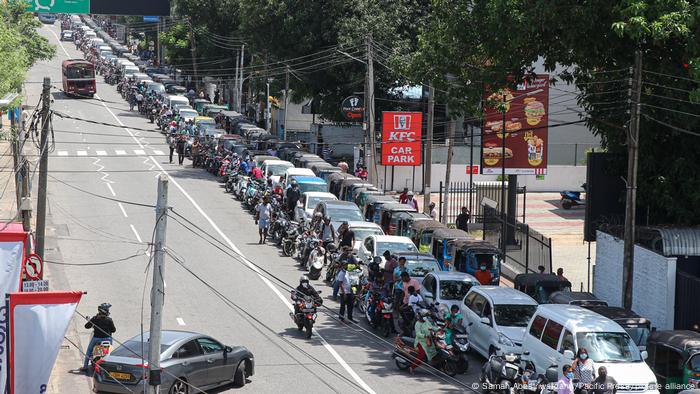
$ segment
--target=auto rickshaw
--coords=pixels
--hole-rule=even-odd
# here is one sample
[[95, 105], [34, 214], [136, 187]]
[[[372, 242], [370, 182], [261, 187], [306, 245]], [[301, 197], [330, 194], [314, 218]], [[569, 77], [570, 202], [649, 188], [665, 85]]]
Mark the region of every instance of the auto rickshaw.
[[392, 226], [392, 218], [396, 215], [401, 212], [417, 212], [412, 206], [395, 202], [396, 203], [384, 204], [379, 208], [379, 221], [374, 223], [379, 224], [383, 231], [388, 235], [399, 235], [396, 232], [397, 228], [395, 219]]
[[346, 201], [353, 201], [353, 190], [360, 188], [373, 187], [373, 185], [364, 180], [359, 179], [349, 183], [350, 178], [343, 182], [340, 193], [340, 199]]
[[608, 303], [599, 299], [589, 292], [582, 292], [565, 291], [561, 292], [555, 292], [550, 295], [550, 303], [557, 304], [564, 304], [575, 305], [584, 307], [593, 306], [608, 306]]
[[[362, 187], [354, 188], [352, 191], [352, 197], [351, 201], [353, 202], [360, 207], [361, 205], [358, 200], [362, 192], [377, 192], [373, 194], [382, 194], [384, 193], [377, 188], [378, 187], [372, 186], [365, 186], [367, 187]], [[370, 193], [371, 194], [366, 194], [365, 196], [372, 194]]]
[[648, 338], [651, 332], [651, 321], [639, 315], [632, 310], [604, 305], [589, 305], [584, 307], [608, 318], [619, 324], [630, 336], [640, 350], [645, 350]]
[[423, 220], [414, 222], [411, 228], [411, 235], [408, 235], [416, 245], [420, 252], [426, 253], [430, 252], [432, 241], [432, 235], [435, 230], [441, 228], [447, 228], [444, 224], [435, 220]]
[[527, 273], [515, 275], [514, 282], [514, 288], [530, 296], [541, 304], [550, 303], [550, 295], [555, 292], [562, 291], [571, 291], [571, 283], [568, 281], [559, 279], [555, 274]]
[[448, 254], [453, 262], [450, 268], [455, 271], [462, 272], [473, 275], [480, 270], [480, 266], [484, 264], [490, 272], [492, 276], [491, 285], [498, 285], [500, 280], [501, 264], [501, 254], [499, 249], [487, 241], [475, 239], [455, 239], [448, 242], [447, 247]]
[[421, 221], [430, 221], [435, 220], [426, 213], [403, 211], [404, 212], [399, 212], [392, 216], [389, 224], [390, 228], [396, 226], [395, 235], [411, 237], [412, 233], [411, 229], [414, 223]]
[[333, 194], [340, 199], [340, 195], [342, 188], [343, 184], [346, 180], [354, 181], [361, 181], [360, 178], [355, 177], [349, 173], [337, 173], [331, 174], [327, 177], [327, 181], [329, 185], [329, 192]]
[[[648, 355], [646, 362], [655, 374], [662, 393], [674, 394], [689, 386], [700, 387], [700, 333], [688, 330], [665, 330], [651, 332], [647, 341], [646, 348]], [[678, 389], [667, 389], [674, 385], [678, 385]]]
[[448, 254], [448, 242], [456, 240], [471, 240], [475, 239], [467, 233], [461, 230], [448, 228], [437, 228], [433, 233], [430, 253], [436, 258], [438, 262], [444, 270], [448, 270], [448, 268], [452, 263], [452, 256]]
[[364, 219], [371, 222], [378, 223], [379, 221], [379, 209], [381, 205], [385, 204], [396, 203], [396, 199], [390, 196], [386, 195], [371, 195], [366, 198], [366, 204], [361, 207], [363, 214]]

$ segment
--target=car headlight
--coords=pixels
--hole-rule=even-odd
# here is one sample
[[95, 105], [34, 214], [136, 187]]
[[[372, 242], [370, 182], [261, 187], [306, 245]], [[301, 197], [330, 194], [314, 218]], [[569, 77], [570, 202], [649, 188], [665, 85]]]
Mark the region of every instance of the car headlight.
[[503, 334], [501, 333], [499, 333], [499, 337], [498, 342], [499, 344], [512, 347], [515, 346], [512, 340]]

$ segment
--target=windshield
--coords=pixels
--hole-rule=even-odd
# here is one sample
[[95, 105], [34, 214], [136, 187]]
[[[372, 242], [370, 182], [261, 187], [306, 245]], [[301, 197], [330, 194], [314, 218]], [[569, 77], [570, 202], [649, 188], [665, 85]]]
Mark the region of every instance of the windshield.
[[647, 327], [623, 327], [637, 346], [645, 346], [648, 339], [651, 330]]
[[228, 151], [230, 151], [237, 142], [236, 140], [230, 139], [227, 139], [223, 140], [223, 148]]
[[267, 166], [267, 172], [271, 172], [273, 176], [280, 176], [284, 174], [288, 168], [293, 167], [293, 165], [289, 164], [272, 164]]
[[440, 298], [444, 300], [462, 300], [469, 290], [474, 284], [471, 282], [465, 281], [445, 280], [440, 281]]
[[94, 67], [87, 65], [72, 65], [67, 68], [66, 73], [66, 79], [72, 79], [93, 78], [95, 77], [94, 72]]
[[496, 324], [500, 326], [517, 327], [527, 327], [531, 317], [537, 309], [537, 305], [514, 305], [503, 304], [494, 306], [494, 315]]
[[181, 110], [179, 113], [181, 117], [193, 118], [197, 116], [198, 116], [197, 112], [193, 110], [189, 110], [187, 111]]
[[410, 276], [419, 277], [424, 277], [428, 273], [441, 270], [440, 269], [436, 261], [428, 259], [416, 259], [418, 260], [407, 259], [406, 264], [406, 269]]
[[[148, 359], [149, 355], [149, 342], [143, 343], [137, 340], [129, 340], [116, 349], [111, 352], [110, 355], [122, 357], [141, 358]], [[161, 345], [161, 354], [168, 349], [168, 345]], [[143, 356], [141, 353], [143, 347]]]
[[371, 235], [384, 235], [383, 231], [381, 229], [377, 228], [351, 228], [354, 234], [354, 240], [358, 241], [362, 241]]
[[[315, 209], [319, 202], [324, 201], [331, 200], [335, 200], [335, 198], [330, 196], [307, 196], [306, 209]], [[278, 175], [280, 174], [276, 174], [274, 175]]]
[[363, 221], [362, 216], [358, 209], [354, 208], [355, 209], [339, 209], [327, 212], [333, 221]]
[[587, 333], [580, 333], [576, 334], [578, 348], [585, 347], [588, 351], [589, 357], [596, 362], [633, 362], [642, 361], [640, 352], [627, 333], [605, 332], [589, 332]]
[[164, 86], [163, 85], [159, 83], [154, 83], [156, 84], [149, 84], [147, 88], [147, 91], [154, 91], [159, 93], [163, 93], [165, 90]]
[[695, 372], [700, 372], [700, 353], [698, 353], [693, 356], [689, 361], [688, 365], [690, 370], [694, 371]]
[[376, 249], [378, 251], [384, 251], [388, 250], [392, 253], [401, 252], [416, 252], [417, 250], [416, 246], [411, 242], [378, 242]]
[[327, 185], [322, 183], [298, 183], [300, 191], [303, 193], [306, 192], [326, 192], [327, 190]]

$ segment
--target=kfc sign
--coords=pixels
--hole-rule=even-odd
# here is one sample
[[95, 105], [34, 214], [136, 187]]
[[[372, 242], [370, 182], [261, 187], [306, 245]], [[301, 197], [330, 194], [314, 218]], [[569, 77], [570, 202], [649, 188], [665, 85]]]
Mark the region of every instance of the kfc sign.
[[421, 164], [422, 113], [418, 112], [383, 112], [382, 117], [382, 151], [381, 164], [388, 166], [417, 166]]

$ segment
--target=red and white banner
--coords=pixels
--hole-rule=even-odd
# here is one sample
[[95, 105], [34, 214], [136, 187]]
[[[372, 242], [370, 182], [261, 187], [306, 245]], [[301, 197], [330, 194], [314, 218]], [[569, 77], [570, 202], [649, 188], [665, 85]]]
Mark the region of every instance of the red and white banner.
[[20, 287], [22, 269], [25, 256], [25, 247], [27, 240], [27, 233], [23, 231], [21, 223], [0, 223], [0, 228], [4, 228], [0, 233], [0, 295], [2, 298], [0, 301], [0, 393], [4, 393], [6, 388], [7, 368], [7, 324], [8, 313], [5, 307], [5, 299], [7, 294], [19, 291]]
[[382, 113], [382, 147], [381, 164], [387, 166], [417, 166], [421, 164], [422, 112], [385, 112]]
[[11, 293], [9, 307], [10, 329], [9, 366], [11, 371], [10, 378], [10, 394], [31, 393], [46, 393], [50, 375], [69, 324], [82, 295], [82, 292], [64, 292]]

